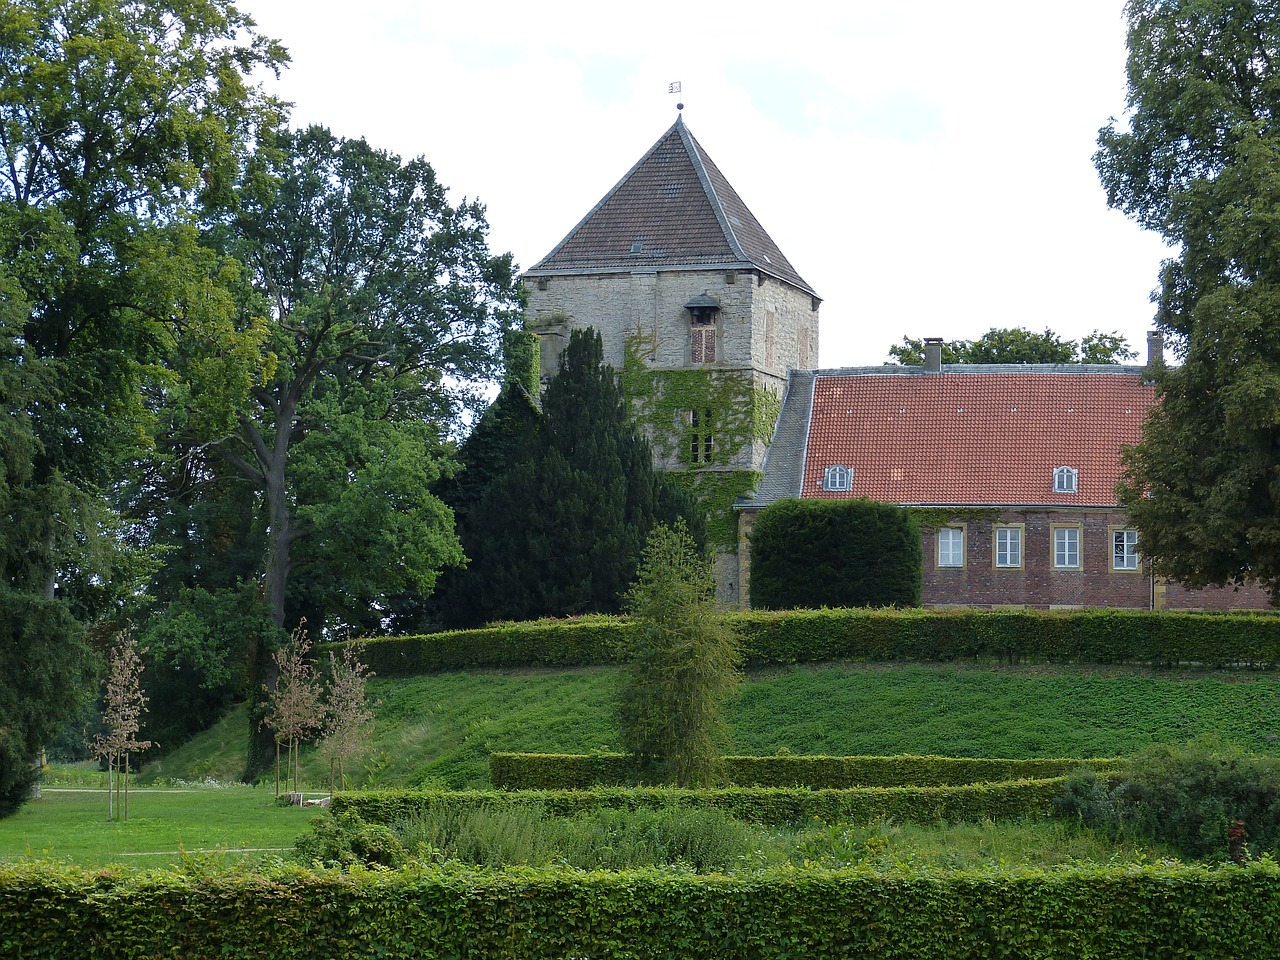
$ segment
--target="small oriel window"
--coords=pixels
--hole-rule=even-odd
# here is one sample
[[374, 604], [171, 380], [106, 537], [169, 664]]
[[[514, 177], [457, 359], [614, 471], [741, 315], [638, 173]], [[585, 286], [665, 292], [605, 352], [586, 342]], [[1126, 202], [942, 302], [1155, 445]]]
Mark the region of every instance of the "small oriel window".
[[1054, 472], [1054, 493], [1076, 493], [1077, 489], [1078, 469], [1066, 466], [1060, 466]]
[[850, 490], [853, 473], [852, 469], [838, 464], [827, 467], [824, 473], [823, 490], [834, 491], [842, 492]]

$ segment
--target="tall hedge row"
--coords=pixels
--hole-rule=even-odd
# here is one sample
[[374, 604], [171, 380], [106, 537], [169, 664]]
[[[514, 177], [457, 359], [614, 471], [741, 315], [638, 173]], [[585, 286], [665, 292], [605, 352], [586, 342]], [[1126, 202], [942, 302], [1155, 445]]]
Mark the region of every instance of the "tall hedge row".
[[[729, 756], [721, 759], [726, 782], [739, 787], [805, 787], [813, 789], [844, 789], [858, 787], [908, 787], [949, 786], [1017, 780], [1059, 777], [1086, 765], [1100, 772], [1117, 769], [1119, 761], [1107, 759], [1014, 759], [894, 756], [779, 756]], [[596, 786], [622, 786], [636, 782], [632, 759], [621, 753], [601, 753], [584, 755], [493, 753], [489, 756], [491, 781], [496, 789], [513, 790], [550, 789], [589, 789]]]
[[922, 600], [922, 548], [919, 528], [909, 509], [864, 499], [831, 501], [788, 499], [761, 510], [752, 529], [750, 571], [752, 604], [759, 609], [784, 609], [834, 607], [918, 607]]
[[[724, 614], [727, 622], [738, 634], [747, 665], [758, 666], [846, 659], [881, 662], [997, 659], [1003, 661], [1170, 665], [1182, 664], [1280, 666], [1280, 617], [1266, 614], [1205, 614], [1107, 610], [1062, 612], [1039, 611], [824, 609]], [[368, 640], [364, 660], [381, 678], [477, 668], [568, 667], [620, 662], [635, 626], [623, 617], [586, 617], [567, 620], [547, 620], [425, 635]]]
[[880, 818], [920, 823], [994, 821], [1047, 817], [1054, 812], [1056, 800], [1064, 793], [1066, 777], [951, 786], [830, 789], [743, 787], [689, 789], [648, 787], [507, 791], [367, 791], [337, 794], [330, 803], [333, 814], [352, 812], [369, 822], [388, 824], [425, 813], [490, 807], [503, 808], [536, 804], [555, 816], [571, 816], [601, 809], [633, 809], [675, 807], [715, 807], [740, 820], [766, 825], [784, 825], [819, 819], [830, 822], [869, 822]]
[[114, 874], [35, 865], [0, 867], [0, 954], [29, 960], [119, 960], [142, 957], [272, 958], [276, 960], [358, 957], [482, 960], [547, 960], [570, 957], [742, 960], [865, 958], [872, 960], [946, 960], [999, 957], [1122, 960], [1181, 957], [1215, 960], [1273, 956], [1280, 939], [1280, 870], [1273, 863], [1226, 869], [1161, 865], [1133, 869], [907, 874], [783, 872], [750, 877], [702, 877], [655, 871], [604, 874], [532, 869], [498, 873], [448, 869], [347, 874], [284, 868], [263, 874]]

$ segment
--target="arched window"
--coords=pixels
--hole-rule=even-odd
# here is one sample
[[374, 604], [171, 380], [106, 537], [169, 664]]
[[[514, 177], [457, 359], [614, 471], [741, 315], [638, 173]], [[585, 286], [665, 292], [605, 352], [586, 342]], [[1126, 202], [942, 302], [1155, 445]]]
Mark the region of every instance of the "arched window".
[[1067, 466], [1060, 466], [1054, 472], [1054, 493], [1077, 493], [1077, 486], [1078, 470]]
[[850, 490], [853, 473], [852, 469], [838, 464], [827, 467], [824, 473], [823, 490], [834, 491], [842, 492]]

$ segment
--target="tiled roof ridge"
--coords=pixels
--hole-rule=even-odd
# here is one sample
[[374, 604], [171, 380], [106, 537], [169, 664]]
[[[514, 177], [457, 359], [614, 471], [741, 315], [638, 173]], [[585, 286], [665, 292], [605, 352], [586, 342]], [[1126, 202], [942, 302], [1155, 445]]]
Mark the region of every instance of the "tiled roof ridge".
[[710, 176], [703, 161], [703, 152], [683, 121], [682, 116], [678, 116], [672, 130], [677, 131], [694, 167], [697, 176], [726, 240], [734, 254], [744, 262], [753, 262], [743, 249], [726, 215], [721, 200], [711, 182]]
[[878, 366], [865, 366], [819, 369], [812, 371], [816, 377], [888, 376], [943, 376], [951, 374], [968, 375], [1041, 375], [1050, 374], [1073, 375], [1118, 375], [1143, 376], [1149, 372], [1149, 368], [1143, 365], [1115, 364], [1032, 364], [1028, 363], [978, 364], [942, 364], [940, 372], [929, 372], [922, 366], [886, 364]]

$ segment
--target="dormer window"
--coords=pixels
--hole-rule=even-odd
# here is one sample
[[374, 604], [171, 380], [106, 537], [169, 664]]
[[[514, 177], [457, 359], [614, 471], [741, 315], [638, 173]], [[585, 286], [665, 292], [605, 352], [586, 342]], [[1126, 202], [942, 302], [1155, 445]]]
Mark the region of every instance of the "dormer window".
[[1054, 493], [1068, 493], [1073, 494], [1077, 492], [1078, 469], [1066, 466], [1060, 466], [1054, 472]]
[[827, 467], [824, 473], [823, 489], [827, 491], [846, 492], [850, 490], [853, 473], [852, 469], [838, 464]]

